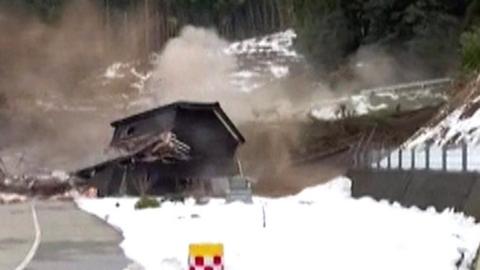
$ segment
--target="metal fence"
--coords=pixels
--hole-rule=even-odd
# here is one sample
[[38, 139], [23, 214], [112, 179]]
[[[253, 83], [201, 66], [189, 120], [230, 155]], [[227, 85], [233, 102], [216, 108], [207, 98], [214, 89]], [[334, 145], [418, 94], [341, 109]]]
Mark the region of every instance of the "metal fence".
[[362, 151], [354, 156], [353, 165], [356, 169], [360, 167], [382, 170], [424, 170], [447, 171], [480, 171], [480, 146], [470, 146], [463, 142], [462, 144], [454, 146], [448, 146], [424, 145], [419, 147], [408, 149], [397, 148], [395, 149], [388, 149], [384, 148]]
[[423, 89], [427, 88], [434, 89], [443, 89], [452, 85], [453, 83], [453, 79], [446, 77], [448, 78], [442, 78], [429, 80], [412, 82], [387, 86], [368, 89], [363, 89], [359, 92], [366, 93], [374, 92], [397, 91], [403, 91]]

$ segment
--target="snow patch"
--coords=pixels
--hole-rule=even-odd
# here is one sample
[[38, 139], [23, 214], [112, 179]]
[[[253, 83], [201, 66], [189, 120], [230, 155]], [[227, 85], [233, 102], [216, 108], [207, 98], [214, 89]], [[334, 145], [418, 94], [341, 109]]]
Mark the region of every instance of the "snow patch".
[[54, 170], [51, 174], [52, 177], [60, 180], [61, 181], [67, 181], [71, 178], [69, 174], [67, 172], [59, 170]]
[[271, 67], [270, 65], [270, 70], [274, 77], [278, 79], [286, 76], [289, 74], [289, 70], [288, 66], [278, 66], [272, 65]]
[[[404, 111], [414, 110], [430, 106], [437, 105], [446, 100], [446, 94], [441, 91], [423, 88], [406, 90], [400, 88], [396, 90], [395, 86], [384, 87], [369, 89], [364, 89], [353, 95], [345, 96], [315, 104], [311, 110], [310, 115], [315, 118], [321, 120], [333, 120], [341, 118], [340, 107], [344, 106], [348, 114], [358, 116], [364, 115], [384, 110], [388, 110], [392, 112], [397, 110]], [[409, 84], [404, 84], [408, 86]]]
[[293, 29], [288, 29], [288, 30], [281, 32], [276, 33], [259, 38], [253, 38], [231, 43], [229, 47], [225, 49], [225, 54], [242, 55], [246, 54], [263, 53], [275, 53], [281, 56], [294, 57], [300, 56], [292, 49], [294, 40], [298, 37]]
[[408, 140], [404, 145], [405, 148], [413, 148], [428, 143], [441, 146], [446, 145], [458, 145], [463, 142], [467, 143], [469, 145], [478, 145], [480, 141], [480, 94], [479, 90], [480, 82], [480, 75], [476, 80], [470, 83], [466, 88], [467, 94], [463, 99], [463, 102], [451, 112], [447, 106], [441, 112], [440, 110], [438, 117], [441, 117], [439, 122], [432, 126], [427, 126], [421, 129]]
[[467, 105], [463, 105], [451, 113], [435, 126], [431, 128], [424, 128], [405, 144], [408, 149], [422, 144], [428, 141], [431, 141], [435, 144], [439, 145], [454, 144], [458, 144], [463, 141], [467, 142], [470, 144], [475, 145], [479, 143], [480, 137], [480, 110], [476, 110], [470, 117], [462, 118], [467, 107]]
[[0, 205], [5, 204], [11, 204], [18, 203], [22, 203], [27, 201], [27, 197], [23, 195], [12, 193], [4, 193], [0, 192]]
[[125, 239], [121, 245], [127, 256], [143, 265], [146, 270], [161, 269], [186, 269], [188, 244], [199, 242], [220, 242], [225, 244], [225, 268], [230, 270], [299, 269], [395, 269], [459, 269], [466, 270], [473, 261], [480, 239], [480, 227], [472, 219], [448, 210], [438, 213], [431, 209], [424, 211], [414, 208], [406, 208], [383, 201], [377, 202], [370, 198], [354, 199], [350, 197], [351, 182], [348, 178], [340, 177], [327, 184], [307, 189], [297, 195], [278, 199], [271, 199], [256, 197], [252, 205], [237, 203], [225, 204], [223, 200], [211, 200], [207, 205], [197, 206], [191, 198], [183, 204], [167, 202], [157, 209], [134, 211], [135, 198], [79, 199], [77, 203], [81, 209], [96, 215], [122, 231]]
[[118, 62], [111, 64], [107, 69], [106, 69], [104, 74], [103, 75], [104, 78], [109, 79], [113, 79], [124, 78], [125, 76], [122, 69], [128, 68], [129, 66], [129, 64]]

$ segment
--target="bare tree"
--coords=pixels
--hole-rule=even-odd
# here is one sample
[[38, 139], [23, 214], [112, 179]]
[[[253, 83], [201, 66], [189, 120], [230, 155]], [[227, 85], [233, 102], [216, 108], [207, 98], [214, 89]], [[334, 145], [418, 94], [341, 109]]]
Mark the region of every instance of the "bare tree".
[[0, 158], [0, 181], [2, 181], [7, 175], [6, 167], [1, 157]]

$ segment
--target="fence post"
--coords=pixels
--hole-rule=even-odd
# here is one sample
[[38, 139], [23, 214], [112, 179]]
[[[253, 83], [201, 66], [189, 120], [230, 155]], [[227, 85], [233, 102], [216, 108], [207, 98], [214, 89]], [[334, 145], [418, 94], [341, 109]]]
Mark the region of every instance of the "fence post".
[[415, 169], [415, 148], [412, 148], [411, 151], [411, 168], [412, 170]]
[[353, 168], [358, 168], [357, 163], [357, 154], [354, 150], [352, 157], [353, 155], [352, 160], [353, 164]]
[[462, 171], [467, 171], [468, 157], [468, 151], [467, 147], [468, 147], [467, 143], [464, 141], [462, 141]]
[[364, 156], [364, 160], [365, 166], [366, 168], [370, 168], [373, 167], [371, 163], [372, 157], [371, 159], [372, 152], [371, 154], [371, 149], [365, 149]]
[[362, 169], [366, 166], [365, 165], [364, 159], [365, 153], [363, 151], [359, 151], [358, 154], [358, 158], [357, 163], [358, 161], [358, 167]]
[[447, 148], [444, 144], [442, 147], [442, 170], [445, 171], [447, 170]]
[[398, 164], [399, 170], [402, 170], [402, 166], [403, 160], [402, 162], [403, 152], [401, 148], [399, 148], [398, 151]]
[[381, 147], [379, 151], [377, 151], [376, 163], [377, 169], [380, 169], [381, 168], [381, 164], [380, 164], [381, 162], [383, 150]]
[[386, 150], [388, 151], [387, 156], [388, 154], [387, 159], [387, 169], [390, 170], [391, 168], [391, 153], [390, 149]]
[[425, 169], [428, 170], [430, 169], [430, 145], [428, 144], [426, 144], [425, 153]]

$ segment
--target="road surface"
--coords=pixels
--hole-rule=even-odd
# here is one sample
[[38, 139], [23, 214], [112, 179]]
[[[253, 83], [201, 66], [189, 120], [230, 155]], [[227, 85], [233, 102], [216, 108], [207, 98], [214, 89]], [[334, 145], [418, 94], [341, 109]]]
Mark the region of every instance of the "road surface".
[[[38, 247], [35, 251], [33, 257], [24, 270], [62, 270], [66, 269], [73, 270], [110, 270], [141, 269], [126, 258], [119, 246], [122, 239], [120, 233], [115, 230], [99, 219], [81, 211], [71, 202], [37, 201], [35, 207], [41, 234]], [[0, 269], [15, 270], [25, 261], [35, 241], [36, 233], [30, 203], [10, 205], [0, 205], [0, 214], [2, 218], [0, 225]]]

